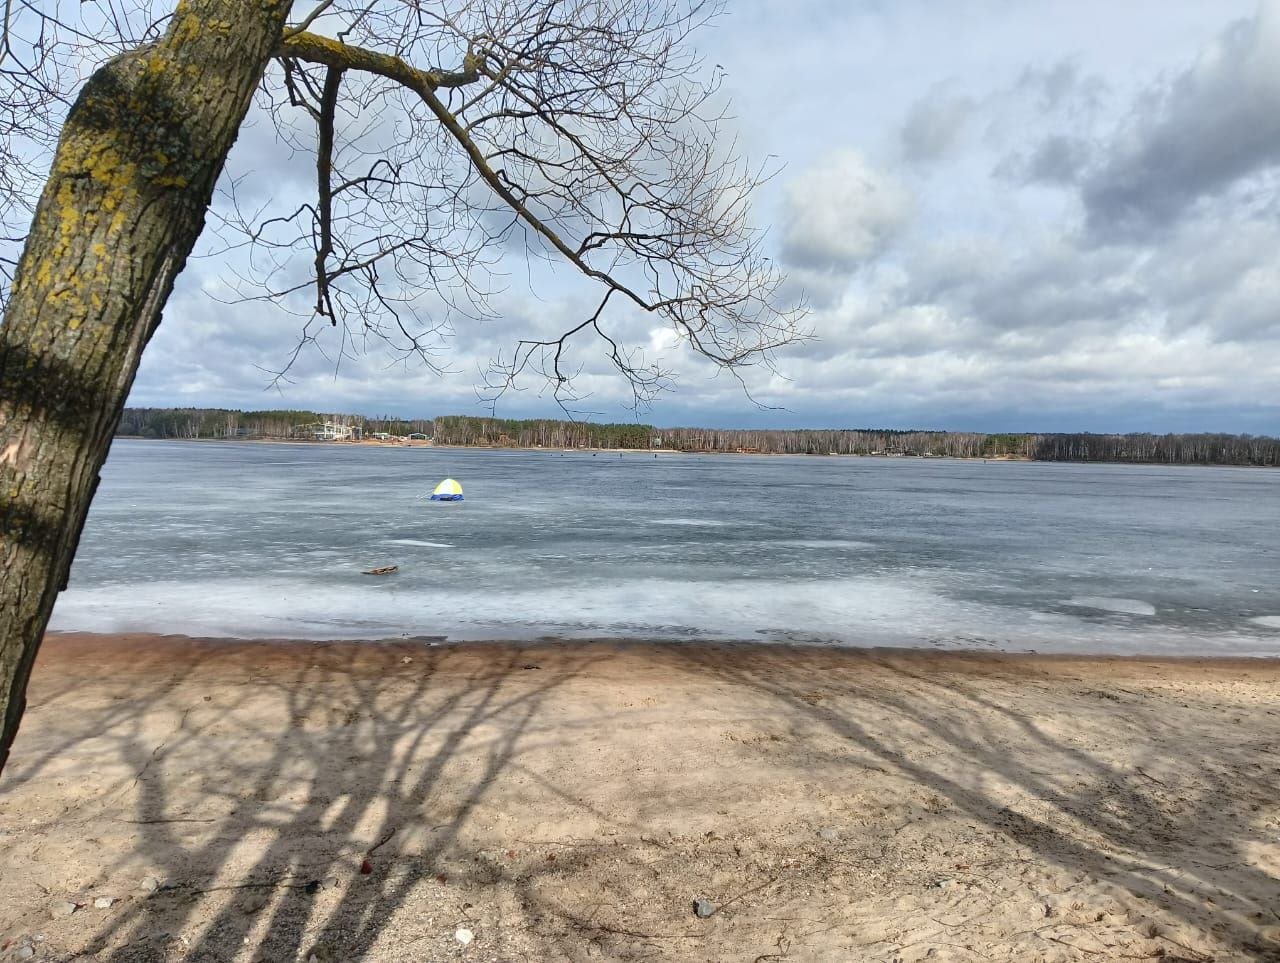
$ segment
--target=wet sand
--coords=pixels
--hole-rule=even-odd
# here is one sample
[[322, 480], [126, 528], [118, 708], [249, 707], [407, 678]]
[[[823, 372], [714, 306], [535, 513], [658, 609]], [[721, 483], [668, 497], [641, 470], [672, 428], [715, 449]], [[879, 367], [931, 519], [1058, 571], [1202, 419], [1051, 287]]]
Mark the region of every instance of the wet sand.
[[[31, 946], [37, 959], [264, 961], [591, 960], [753, 961], [1078, 960], [1280, 960], [1280, 661], [1117, 659], [666, 643], [429, 646], [427, 642], [368, 643], [234, 642], [138, 636], [59, 635], [48, 638], [36, 669], [27, 716], [0, 786], [0, 960]], [[716, 907], [706, 920], [693, 914], [696, 897]]]

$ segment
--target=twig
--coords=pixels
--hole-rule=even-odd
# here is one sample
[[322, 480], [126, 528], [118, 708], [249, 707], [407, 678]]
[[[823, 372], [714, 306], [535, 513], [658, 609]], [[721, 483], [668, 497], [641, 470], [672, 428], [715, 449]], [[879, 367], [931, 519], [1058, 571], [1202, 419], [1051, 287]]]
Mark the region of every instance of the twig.
[[[308, 882], [293, 882], [279, 881], [271, 882], [247, 883], [212, 887], [201, 889], [192, 889], [192, 893], [203, 894], [221, 891], [249, 889], [297, 888], [307, 886]], [[181, 888], [177, 886], [165, 888]]]
[[611, 934], [648, 939], [685, 939], [692, 938], [685, 934], [659, 934], [645, 933], [612, 927], [606, 924], [582, 924]]
[[1102, 951], [1088, 949], [1078, 945], [1053, 936], [1046, 936], [1045, 939], [1055, 942], [1081, 952], [1092, 955], [1102, 955]]
[[779, 953], [761, 954], [756, 957], [753, 963], [760, 963], [767, 960], [778, 960], [785, 959], [789, 954], [789, 950], [792, 942], [786, 938], [785, 930], [780, 934], [775, 944], [779, 948]]
[[371, 848], [367, 851], [366, 855], [371, 855], [375, 852], [391, 839], [399, 829], [395, 828], [388, 832]]
[[[167, 738], [155, 748], [146, 762], [134, 777], [130, 787], [136, 786], [147, 770], [167, 744]], [[175, 734], [184, 728], [189, 714], [192, 707], [188, 707], [183, 713], [179, 723], [171, 735]]]
[[173, 823], [208, 823], [218, 821], [214, 818], [195, 818], [173, 817], [171, 818], [158, 818], [137, 820], [131, 819], [117, 819], [114, 821], [137, 825], [147, 825]]
[[718, 913], [731, 904], [740, 900], [747, 896], [776, 882], [779, 877], [774, 877], [759, 885], [743, 892], [720, 904], [714, 911]]

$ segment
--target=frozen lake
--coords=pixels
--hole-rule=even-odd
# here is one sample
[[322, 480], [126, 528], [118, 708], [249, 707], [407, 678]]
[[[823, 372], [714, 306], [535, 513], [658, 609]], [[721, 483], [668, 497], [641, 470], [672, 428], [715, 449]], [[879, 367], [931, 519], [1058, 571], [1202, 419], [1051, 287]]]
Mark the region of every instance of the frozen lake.
[[[698, 638], [1086, 652], [1280, 655], [1280, 472], [1252, 469], [965, 462], [948, 460], [619, 454], [121, 441], [114, 444], [53, 628], [249, 637], [523, 639], [546, 636]], [[446, 475], [463, 482], [466, 502], [431, 504], [421, 497]], [[362, 568], [398, 563], [399, 573], [381, 578], [360, 575]]]

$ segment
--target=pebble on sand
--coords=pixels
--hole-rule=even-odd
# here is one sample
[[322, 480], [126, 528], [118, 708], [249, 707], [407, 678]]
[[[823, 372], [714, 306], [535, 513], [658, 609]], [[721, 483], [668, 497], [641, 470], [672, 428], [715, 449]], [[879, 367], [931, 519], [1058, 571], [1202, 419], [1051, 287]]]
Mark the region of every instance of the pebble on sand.
[[474, 939], [474, 934], [470, 929], [464, 928], [458, 928], [454, 935], [456, 940], [464, 946], [469, 945]]
[[817, 831], [818, 837], [828, 842], [837, 841], [840, 837], [839, 831], [830, 827], [823, 827]]
[[101, 896], [94, 899], [93, 904], [95, 908], [102, 909], [106, 909], [111, 907], [115, 901], [113, 897]]
[[51, 918], [59, 918], [71, 916], [76, 911], [78, 907], [76, 903], [65, 900], [61, 900], [54, 903], [50, 909], [50, 914]]
[[713, 903], [704, 898], [698, 898], [694, 900], [693, 907], [696, 916], [700, 918], [708, 918], [714, 914], [716, 909]]

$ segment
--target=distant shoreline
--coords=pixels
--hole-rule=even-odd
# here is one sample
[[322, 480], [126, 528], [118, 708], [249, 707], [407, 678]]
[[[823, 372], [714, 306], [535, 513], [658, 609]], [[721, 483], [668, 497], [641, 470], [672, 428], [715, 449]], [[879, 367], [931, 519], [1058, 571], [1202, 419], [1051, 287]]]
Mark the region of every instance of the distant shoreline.
[[1280, 467], [1280, 437], [1219, 433], [976, 432], [910, 428], [753, 428], [661, 427], [647, 424], [449, 415], [413, 419], [293, 410], [163, 409], [125, 408], [116, 430], [118, 435], [162, 439], [266, 440], [414, 445], [410, 438], [439, 447], [638, 453], [841, 455], [1047, 462], [1146, 464], [1155, 465], [1190, 464]]
[[[374, 439], [350, 440], [324, 440], [252, 438], [153, 438], [137, 435], [115, 435], [116, 440], [169, 443], [178, 442], [193, 442], [215, 444], [241, 444], [256, 445], [269, 444], [311, 447], [353, 448], [364, 447], [395, 448], [424, 448], [448, 450], [514, 451], [552, 453], [611, 453], [637, 455], [690, 455], [766, 457], [869, 458], [892, 460], [941, 460], [994, 462], [1031, 462], [1036, 460], [1025, 456], [1003, 455], [985, 457], [924, 454], [880, 454], [799, 452], [795, 453], [728, 450], [693, 450], [662, 448], [595, 448], [591, 447], [561, 448], [546, 446], [440, 444], [428, 441], [386, 441]], [[1125, 464], [1121, 462], [1078, 462], [1100, 464]], [[1216, 467], [1266, 467], [1225, 465]]]
[[601, 448], [582, 447], [571, 449], [548, 447], [505, 445], [466, 445], [440, 444], [429, 441], [386, 441], [370, 439], [355, 441], [260, 438], [153, 438], [137, 435], [116, 435], [114, 439], [158, 443], [195, 442], [206, 444], [283, 445], [301, 447], [346, 448], [403, 448], [478, 451], [509, 451], [555, 453], [615, 453], [623, 455], [652, 455], [656, 456], [693, 455], [778, 458], [784, 457], [852, 459], [981, 462], [1088, 465], [1116, 465], [1130, 467], [1234, 468], [1274, 471], [1280, 466], [1234, 463], [1098, 460], [1038, 459], [1022, 455], [969, 456], [924, 454], [883, 454], [795, 452], [772, 452], [713, 450]]

